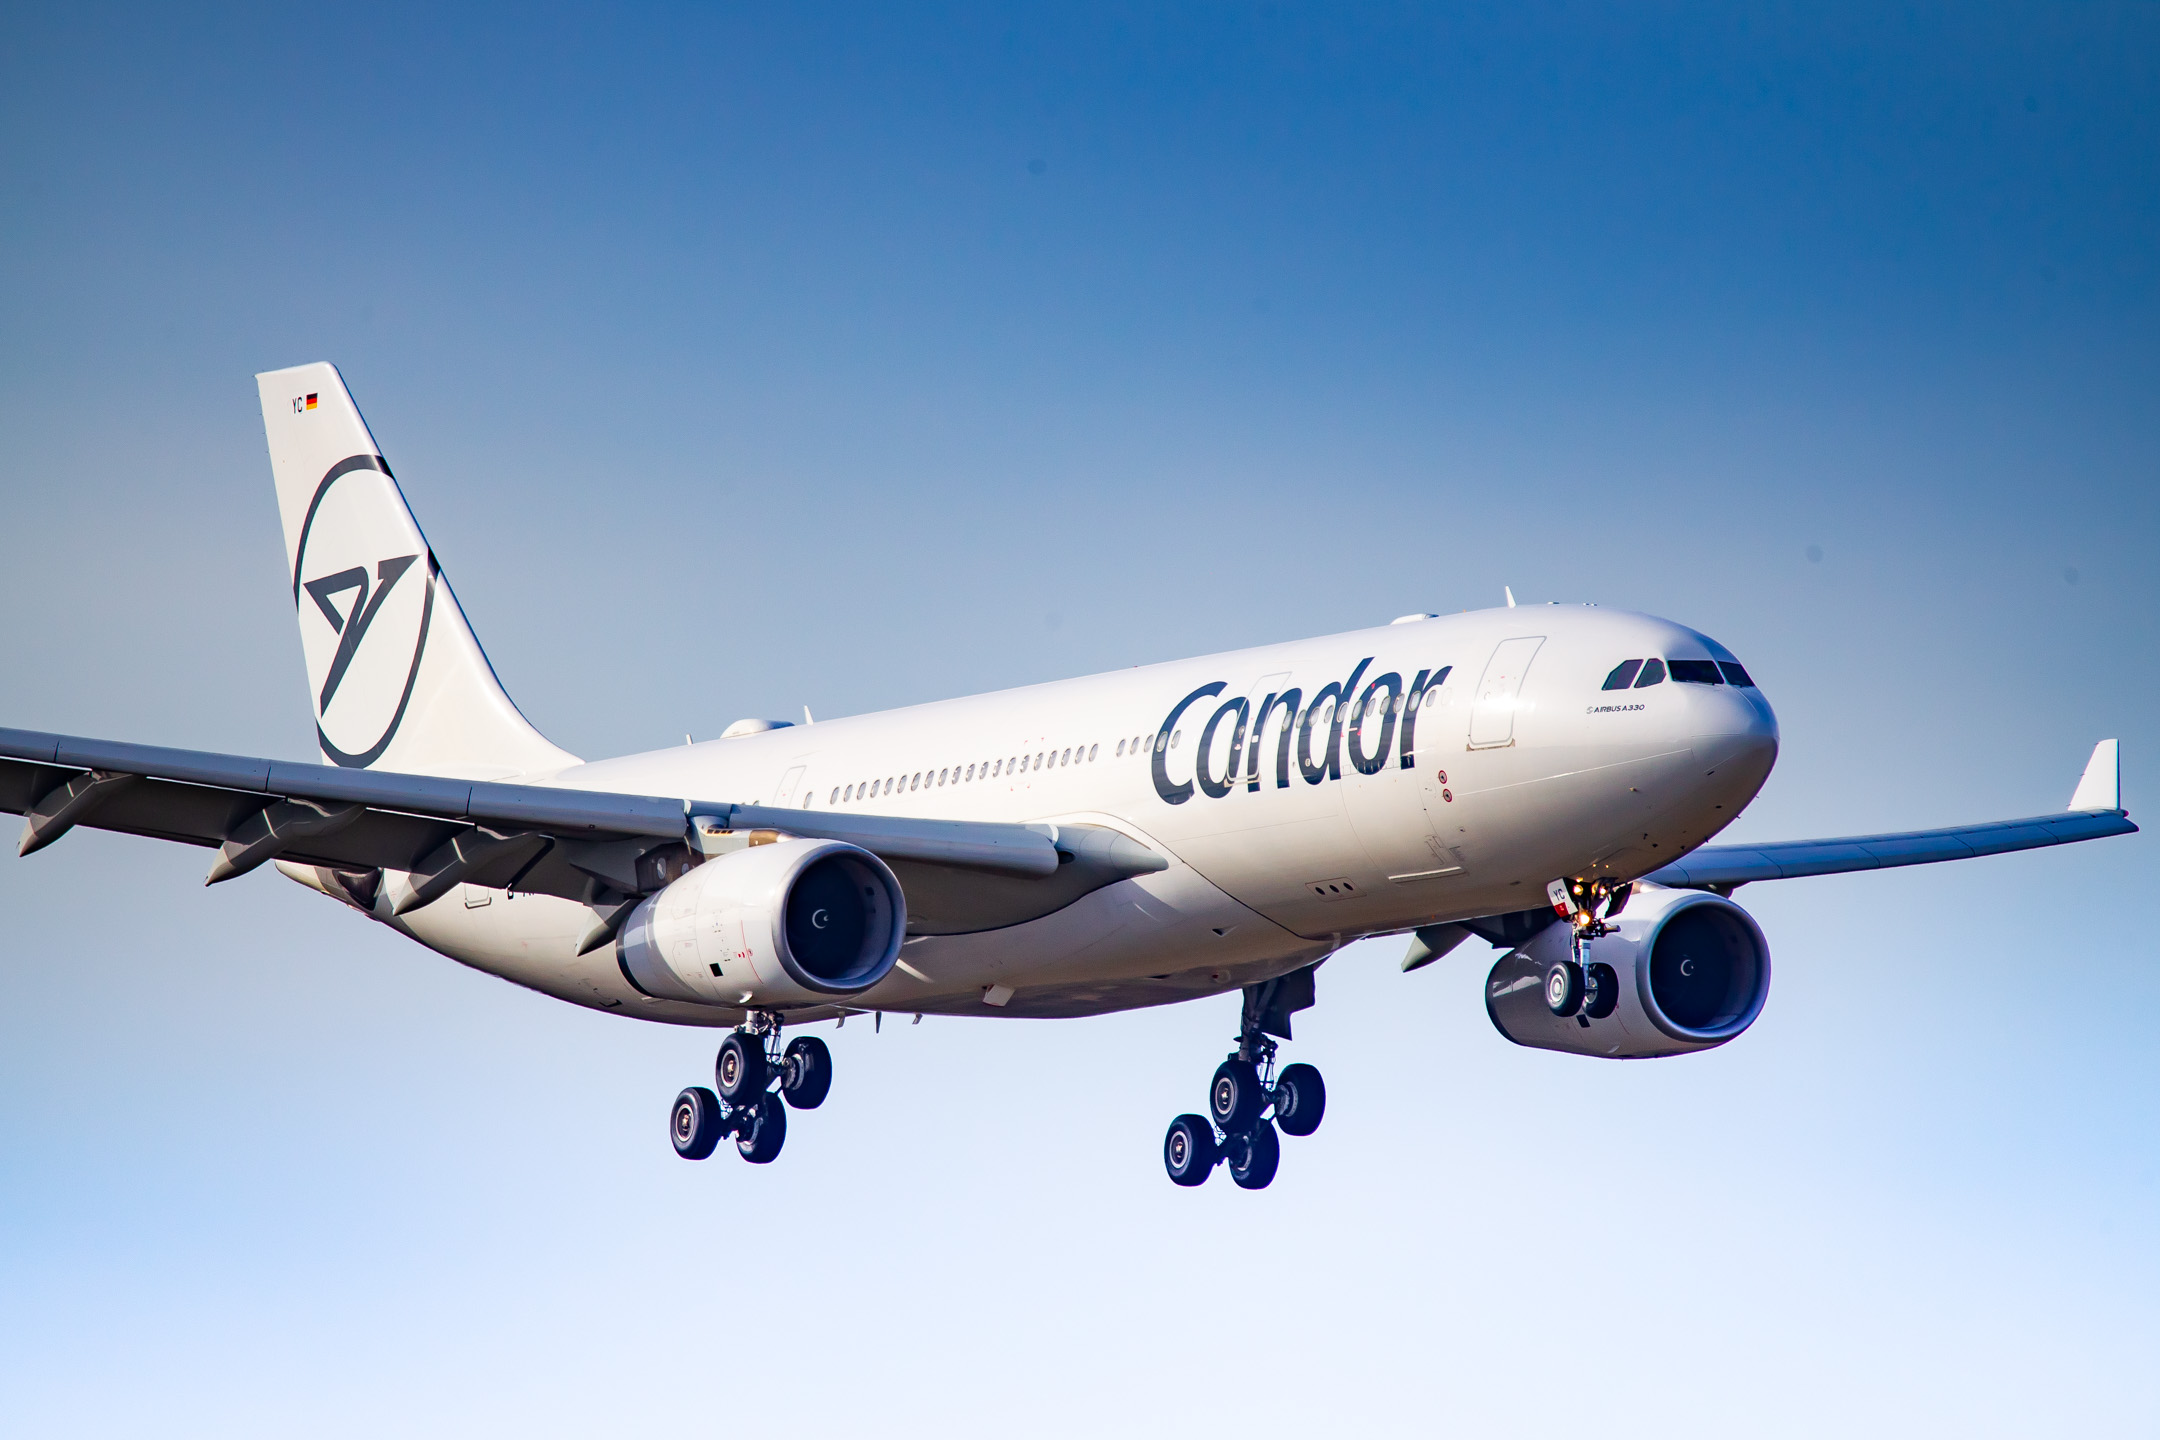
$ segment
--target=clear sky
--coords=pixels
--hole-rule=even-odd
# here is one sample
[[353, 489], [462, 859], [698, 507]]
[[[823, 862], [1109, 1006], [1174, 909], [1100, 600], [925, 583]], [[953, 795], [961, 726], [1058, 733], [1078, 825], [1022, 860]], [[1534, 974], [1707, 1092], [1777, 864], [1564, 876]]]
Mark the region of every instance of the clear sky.
[[[2027, 815], [2063, 806], [2094, 739], [2120, 735], [2132, 815], [2153, 819], [2160, 500], [2160, 8], [2124, 6], [1312, 6], [221, 8], [23, 7], [0, 26], [0, 724], [306, 759], [312, 736], [252, 373], [323, 358], [342, 367], [506, 684], [550, 738], [587, 757], [665, 745], [747, 715], [842, 714], [1499, 602], [1585, 599], [1673, 616], [1734, 648], [1779, 710], [1784, 756], [1736, 838], [1789, 838]], [[1405, 978], [1398, 939], [1331, 960], [1289, 1054], [1325, 1069], [1331, 1111], [1265, 1193], [1171, 1187], [1157, 1147], [1228, 1045], [1237, 1000], [1072, 1023], [942, 1021], [835, 1035], [837, 1087], [772, 1168], [676, 1161], [663, 1139], [667, 1102], [709, 1072], [714, 1034], [623, 1024], [467, 972], [266, 873], [205, 893], [196, 851], [86, 832], [0, 871], [0, 1425], [16, 1435], [1181, 1434], [1251, 1425], [1285, 1434], [2150, 1434], [2160, 1422], [2160, 1117], [2151, 839], [1741, 891], [1772, 939], [1778, 977], [1762, 1021], [1716, 1053], [1623, 1066], [1512, 1048], [1482, 1014], [1483, 945]]]

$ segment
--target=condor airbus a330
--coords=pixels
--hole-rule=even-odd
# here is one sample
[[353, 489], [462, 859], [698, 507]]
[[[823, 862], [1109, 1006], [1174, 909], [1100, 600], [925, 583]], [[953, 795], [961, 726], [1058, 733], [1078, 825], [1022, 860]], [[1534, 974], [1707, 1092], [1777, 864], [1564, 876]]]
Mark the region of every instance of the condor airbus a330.
[[702, 1160], [727, 1138], [753, 1163], [776, 1158], [790, 1109], [820, 1105], [833, 1079], [829, 1047], [799, 1028], [863, 1014], [1073, 1017], [1243, 991], [1237, 1046], [1214, 1073], [1202, 1112], [1177, 1116], [1163, 1144], [1170, 1179], [1195, 1186], [1220, 1162], [1247, 1189], [1270, 1183], [1284, 1135], [1310, 1135], [1326, 1103], [1314, 1066], [1275, 1063], [1324, 959], [1353, 939], [1404, 934], [1413, 971], [1474, 936], [1503, 950], [1485, 980], [1485, 1006], [1499, 1033], [1521, 1045], [1609, 1059], [1675, 1056], [1731, 1042], [1761, 1014], [1772, 974], [1764, 933], [1730, 895], [1747, 882], [1942, 861], [2127, 833], [2114, 740], [2099, 743], [2065, 813], [1942, 830], [1750, 846], [1706, 846], [1759, 792], [1779, 750], [1772, 707], [1736, 656], [1697, 630], [1645, 615], [1566, 605], [1407, 617], [1373, 629], [815, 724], [741, 720], [710, 742], [587, 763], [544, 740], [504, 693], [337, 371], [320, 363], [257, 376], [323, 764], [291, 763], [0, 729], [0, 807], [23, 815], [25, 856], [81, 825], [212, 847], [209, 884], [267, 865], [446, 956], [562, 1000], [646, 1021], [725, 1028], [712, 1085], [684, 1089], [669, 1116], [676, 1152]]

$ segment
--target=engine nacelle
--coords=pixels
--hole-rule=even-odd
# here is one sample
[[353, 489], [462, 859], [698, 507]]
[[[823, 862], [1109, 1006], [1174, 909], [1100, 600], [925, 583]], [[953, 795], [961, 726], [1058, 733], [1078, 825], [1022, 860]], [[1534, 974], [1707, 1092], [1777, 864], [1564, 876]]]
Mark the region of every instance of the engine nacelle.
[[652, 997], [739, 1008], [783, 1008], [822, 1004], [868, 989], [886, 977], [896, 964], [906, 925], [905, 897], [897, 880], [880, 858], [858, 847], [833, 840], [790, 839], [738, 850], [707, 860], [638, 905], [622, 929], [617, 951], [623, 972], [635, 987]]
[[1553, 1013], [1546, 984], [1554, 964], [1572, 959], [1572, 926], [1556, 922], [1499, 960], [1488, 975], [1486, 1004], [1490, 1018], [1503, 1036], [1524, 1046], [1615, 1058], [1662, 1057], [1711, 1048], [1737, 1037], [1755, 1021], [1766, 1000], [1771, 977], [1770, 953], [1761, 930], [1745, 910], [1728, 899], [1697, 891], [1670, 889], [1638, 883], [1611, 933], [1586, 943], [1583, 966], [1609, 965], [1617, 981], [1608, 1014], [1592, 1015], [1603, 1003], [1567, 1016]]

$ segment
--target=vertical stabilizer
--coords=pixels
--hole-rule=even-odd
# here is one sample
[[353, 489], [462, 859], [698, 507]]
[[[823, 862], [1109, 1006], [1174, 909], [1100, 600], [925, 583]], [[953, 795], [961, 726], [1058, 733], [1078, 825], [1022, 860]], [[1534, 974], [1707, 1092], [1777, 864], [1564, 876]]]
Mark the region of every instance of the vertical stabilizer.
[[344, 383], [332, 364], [320, 363], [257, 375], [320, 750], [335, 765], [477, 779], [547, 773], [578, 762], [535, 731], [503, 691]]

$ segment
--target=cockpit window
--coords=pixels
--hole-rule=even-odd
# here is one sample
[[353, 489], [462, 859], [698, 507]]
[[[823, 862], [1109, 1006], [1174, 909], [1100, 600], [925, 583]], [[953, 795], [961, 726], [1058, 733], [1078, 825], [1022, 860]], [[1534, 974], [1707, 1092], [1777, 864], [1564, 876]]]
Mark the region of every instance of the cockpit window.
[[1638, 659], [1631, 659], [1622, 662], [1612, 670], [1605, 680], [1601, 688], [1606, 691], [1623, 690], [1628, 688], [1634, 679], [1643, 662]]
[[1671, 678], [1677, 682], [1711, 685], [1720, 685], [1724, 683], [1716, 662], [1707, 660], [1687, 660], [1675, 659], [1668, 662]]
[[1663, 682], [1666, 677], [1666, 668], [1664, 662], [1657, 658], [1651, 658], [1645, 663], [1633, 688], [1646, 688]]
[[1754, 683], [1745, 668], [1737, 662], [1721, 661], [1719, 667], [1729, 685], [1745, 688], [1755, 688]]

